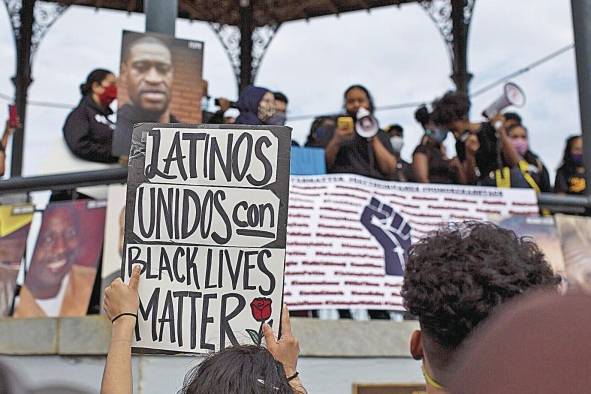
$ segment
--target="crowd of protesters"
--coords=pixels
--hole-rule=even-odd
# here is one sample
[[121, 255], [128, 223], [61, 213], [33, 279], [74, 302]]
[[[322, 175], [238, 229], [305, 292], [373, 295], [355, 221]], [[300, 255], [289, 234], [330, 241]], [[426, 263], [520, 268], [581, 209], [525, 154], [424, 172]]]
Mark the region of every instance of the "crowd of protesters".
[[[482, 122], [469, 120], [470, 100], [464, 93], [448, 92], [430, 104], [421, 106], [415, 112], [415, 119], [424, 132], [420, 142], [414, 149], [410, 163], [400, 157], [404, 142], [404, 128], [397, 123], [380, 129], [370, 138], [362, 137], [355, 131], [360, 109], [373, 117], [375, 106], [370, 90], [361, 85], [353, 85], [344, 91], [342, 114], [319, 116], [313, 120], [305, 146], [324, 149], [327, 173], [350, 173], [390, 181], [490, 186], [533, 189], [539, 192], [553, 192], [563, 194], [584, 194], [586, 186], [581, 135], [570, 136], [567, 141], [553, 186], [546, 166], [542, 160], [530, 147], [531, 134], [519, 115], [513, 112], [498, 114]], [[79, 104], [67, 117], [63, 130], [65, 142], [72, 153], [80, 159], [106, 163], [125, 162], [125, 158], [111, 155], [115, 125], [110, 104], [117, 98], [117, 80], [115, 74], [107, 70], [98, 69], [92, 71], [80, 88], [82, 96]], [[210, 104], [207, 82], [205, 80], [202, 117], [204, 123], [218, 124], [271, 125], [286, 125], [289, 100], [285, 94], [260, 87], [250, 86], [243, 90], [237, 102], [221, 97], [215, 99], [216, 112], [209, 112]], [[0, 148], [0, 164], [4, 164], [4, 148], [14, 128], [7, 125]], [[455, 141], [456, 157], [450, 157], [443, 142], [451, 136]], [[292, 146], [300, 146], [296, 141], [292, 141]]]

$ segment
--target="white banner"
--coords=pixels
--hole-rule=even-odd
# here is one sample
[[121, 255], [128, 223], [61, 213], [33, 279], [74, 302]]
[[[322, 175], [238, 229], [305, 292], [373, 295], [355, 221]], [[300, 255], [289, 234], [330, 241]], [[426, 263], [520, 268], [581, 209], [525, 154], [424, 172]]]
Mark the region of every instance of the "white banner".
[[472, 220], [497, 220], [503, 216], [538, 215], [538, 207], [535, 192], [529, 189], [501, 189], [484, 187], [386, 182], [353, 175], [335, 175], [291, 177], [287, 239], [287, 249], [284, 299], [291, 310], [350, 308], [393, 310], [403, 310], [400, 292], [407, 249], [412, 243], [448, 223]]

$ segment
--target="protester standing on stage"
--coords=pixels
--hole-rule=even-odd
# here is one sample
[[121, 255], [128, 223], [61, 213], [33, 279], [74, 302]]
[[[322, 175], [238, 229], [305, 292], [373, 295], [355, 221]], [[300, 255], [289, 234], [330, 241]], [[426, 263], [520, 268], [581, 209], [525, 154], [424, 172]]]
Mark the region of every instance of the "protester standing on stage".
[[586, 187], [585, 169], [583, 161], [583, 141], [582, 136], [578, 135], [569, 137], [566, 142], [566, 146], [564, 151], [561, 165], [557, 170], [555, 182], [555, 192], [562, 194], [584, 194]]
[[413, 153], [413, 161], [412, 166], [414, 174], [413, 178], [416, 182], [425, 183], [456, 184], [466, 184], [466, 179], [463, 168], [457, 157], [449, 160], [444, 153], [442, 144], [447, 137], [448, 131], [440, 127], [437, 127], [431, 119], [427, 108], [423, 105], [416, 110], [415, 114], [415, 118], [422, 126], [424, 130], [424, 135], [419, 146], [416, 147]]
[[78, 105], [68, 116], [63, 128], [64, 138], [71, 152], [80, 159], [96, 162], [107, 163], [114, 163], [119, 159], [111, 154], [113, 133], [115, 126], [110, 117], [113, 113], [109, 106], [117, 98], [117, 83], [115, 75], [110, 71], [102, 69], [95, 69], [88, 76], [85, 83], [80, 86], [82, 98]]
[[515, 173], [520, 178], [521, 182], [514, 182], [513, 178], [515, 178], [512, 173], [511, 187], [531, 188], [539, 192], [547, 193], [552, 192], [552, 187], [550, 181], [549, 174], [545, 166], [537, 154], [532, 152], [530, 148], [528, 131], [523, 125], [514, 123], [506, 128], [507, 134], [515, 150], [523, 159], [517, 167]]
[[493, 119], [481, 123], [471, 122], [468, 117], [470, 102], [466, 94], [459, 92], [447, 92], [445, 95], [433, 102], [432, 120], [437, 126], [451, 131], [456, 139], [456, 153], [463, 166], [466, 177], [467, 183], [488, 186], [508, 187], [504, 182], [510, 178], [501, 172], [504, 162], [511, 168], [517, 166], [522, 158], [517, 153], [507, 135], [503, 117], [499, 115]]
[[372, 97], [368, 89], [361, 85], [353, 85], [344, 92], [344, 108], [347, 116], [353, 119], [351, 124], [337, 124], [336, 129], [326, 148], [326, 165], [329, 173], [349, 173], [362, 175], [378, 179], [388, 179], [395, 174], [397, 161], [388, 136], [381, 129], [373, 138], [365, 138], [358, 135], [355, 131], [358, 109], [363, 108], [373, 114], [374, 110], [374, 105]]

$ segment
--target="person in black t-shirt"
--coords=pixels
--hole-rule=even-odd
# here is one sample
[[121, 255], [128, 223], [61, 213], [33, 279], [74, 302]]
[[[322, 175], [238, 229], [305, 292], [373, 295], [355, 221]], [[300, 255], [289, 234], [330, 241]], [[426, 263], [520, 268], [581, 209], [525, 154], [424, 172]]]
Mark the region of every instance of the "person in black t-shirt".
[[561, 165], [557, 170], [555, 182], [555, 192], [562, 194], [584, 194], [586, 187], [585, 168], [583, 162], [583, 140], [581, 135], [568, 137]]
[[[365, 138], [358, 135], [353, 128], [342, 127], [337, 127], [326, 147], [326, 165], [329, 173], [349, 173], [362, 175], [378, 179], [389, 179], [396, 170], [397, 161], [387, 135], [381, 129], [373, 138]], [[346, 113], [355, 121], [357, 112], [360, 108], [364, 108], [373, 114], [374, 107], [372, 98], [368, 90], [360, 85], [353, 85], [346, 90], [344, 96]]]
[[501, 186], [502, 181], [499, 177], [499, 171], [503, 166], [503, 160], [511, 167], [518, 165], [521, 158], [514, 149], [506, 133], [503, 115], [498, 115], [489, 121], [481, 123], [471, 122], [468, 118], [470, 103], [468, 96], [460, 92], [447, 92], [445, 95], [433, 102], [432, 119], [437, 126], [443, 127], [451, 131], [456, 139], [456, 153], [463, 166], [466, 177], [467, 183], [491, 186]]
[[412, 176], [416, 182], [423, 183], [458, 184], [464, 184], [466, 181], [462, 166], [457, 158], [452, 159], [448, 159], [444, 151], [443, 143], [447, 136], [448, 132], [447, 130], [436, 126], [433, 122], [426, 106], [422, 105], [415, 111], [415, 119], [420, 123], [423, 128], [425, 133], [419, 145], [414, 149], [412, 166], [414, 175]]
[[396, 170], [390, 178], [390, 180], [402, 182], [411, 182], [414, 178], [411, 164], [401, 158], [401, 152], [404, 145], [403, 135], [404, 137], [404, 130], [402, 126], [398, 124], [393, 124], [386, 127], [384, 131], [389, 137], [397, 163], [396, 164]]

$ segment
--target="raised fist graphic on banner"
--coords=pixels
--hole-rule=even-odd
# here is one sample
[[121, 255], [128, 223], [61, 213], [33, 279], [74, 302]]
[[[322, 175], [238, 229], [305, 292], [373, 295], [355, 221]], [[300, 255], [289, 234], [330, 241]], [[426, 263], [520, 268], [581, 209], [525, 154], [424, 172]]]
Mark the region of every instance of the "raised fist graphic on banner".
[[364, 209], [361, 215], [361, 222], [369, 232], [380, 244], [384, 251], [385, 274], [399, 276], [403, 275], [407, 251], [411, 244], [411, 228], [405, 219], [390, 206], [375, 198], [371, 198], [370, 202]]

